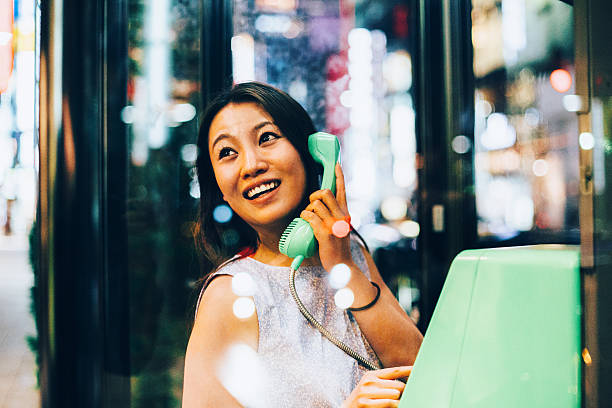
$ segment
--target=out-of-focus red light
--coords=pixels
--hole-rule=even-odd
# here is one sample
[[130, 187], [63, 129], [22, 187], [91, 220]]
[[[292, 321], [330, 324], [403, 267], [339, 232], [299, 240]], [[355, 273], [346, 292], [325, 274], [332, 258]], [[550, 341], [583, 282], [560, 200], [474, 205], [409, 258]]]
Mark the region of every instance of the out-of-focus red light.
[[350, 227], [349, 223], [344, 220], [338, 220], [333, 224], [332, 228], [332, 232], [336, 237], [341, 238], [345, 237], [350, 231]]
[[556, 69], [551, 73], [550, 77], [550, 81], [553, 89], [560, 93], [564, 93], [568, 91], [571, 87], [572, 83], [572, 79], [571, 75], [567, 70], [563, 69]]
[[396, 5], [393, 9], [392, 13], [393, 17], [393, 30], [396, 36], [400, 38], [406, 38], [409, 34], [409, 25], [410, 9], [405, 5]]

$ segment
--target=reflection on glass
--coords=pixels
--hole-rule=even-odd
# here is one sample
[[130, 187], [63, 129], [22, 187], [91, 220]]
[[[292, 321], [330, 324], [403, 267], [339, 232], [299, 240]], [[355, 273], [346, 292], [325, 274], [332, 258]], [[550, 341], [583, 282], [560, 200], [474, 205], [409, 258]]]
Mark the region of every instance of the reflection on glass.
[[549, 240], [561, 242], [578, 242], [578, 148], [577, 121], [574, 112], [580, 108], [581, 102], [573, 93], [573, 63], [572, 8], [558, 1], [550, 0], [535, 2], [520, 0], [472, 0], [472, 37], [474, 49], [474, 71], [476, 78], [475, 111], [475, 178], [479, 236], [486, 241], [514, 239], [518, 243], [531, 243]]
[[[130, 297], [131, 407], [179, 407], [182, 388], [183, 360], [188, 334], [186, 312], [192, 305], [192, 290], [187, 284], [199, 276], [192, 241], [192, 230], [199, 191], [193, 168], [197, 157], [195, 117], [199, 109], [200, 76], [199, 72], [200, 2], [169, 0], [149, 2], [130, 0], [128, 4], [128, 48], [129, 66], [127, 105], [121, 110], [121, 120], [127, 125], [129, 138], [128, 200], [127, 204], [128, 262]], [[220, 218], [229, 216], [220, 209]]]

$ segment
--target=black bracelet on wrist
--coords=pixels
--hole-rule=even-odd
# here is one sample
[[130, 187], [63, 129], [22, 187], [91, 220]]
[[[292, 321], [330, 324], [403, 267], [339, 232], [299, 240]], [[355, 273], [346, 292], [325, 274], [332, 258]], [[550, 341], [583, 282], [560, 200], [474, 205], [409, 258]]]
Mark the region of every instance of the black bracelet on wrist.
[[369, 303], [364, 306], [360, 307], [349, 307], [348, 310], [352, 312], [357, 311], [362, 311], [370, 308], [376, 303], [380, 296], [380, 292], [381, 292], [379, 285], [374, 282], [370, 281], [371, 285], [373, 285], [377, 290], [377, 292], [373, 300]]

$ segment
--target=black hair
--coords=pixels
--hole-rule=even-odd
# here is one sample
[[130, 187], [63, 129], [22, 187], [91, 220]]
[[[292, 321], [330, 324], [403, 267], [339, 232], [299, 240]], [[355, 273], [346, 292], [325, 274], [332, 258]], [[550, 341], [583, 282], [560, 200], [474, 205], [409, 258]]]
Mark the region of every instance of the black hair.
[[[196, 163], [200, 194], [199, 218], [194, 233], [197, 247], [203, 255], [202, 270], [204, 276], [241, 250], [247, 248], [254, 250], [258, 244], [258, 237], [254, 229], [234, 213], [230, 221], [226, 223], [217, 223], [213, 217], [213, 212], [216, 207], [224, 202], [214, 174], [208, 148], [209, 138], [209, 129], [214, 118], [228, 104], [253, 102], [262, 107], [272, 118], [274, 123], [297, 150], [305, 167], [307, 188], [304, 200], [308, 200], [308, 194], [320, 188], [318, 181], [322, 171], [322, 166], [314, 161], [308, 150], [308, 136], [316, 131], [311, 118], [301, 105], [286, 93], [269, 85], [256, 82], [240, 83], [216, 96], [208, 105], [202, 117], [197, 144], [199, 153]], [[306, 208], [306, 202], [302, 208]]]

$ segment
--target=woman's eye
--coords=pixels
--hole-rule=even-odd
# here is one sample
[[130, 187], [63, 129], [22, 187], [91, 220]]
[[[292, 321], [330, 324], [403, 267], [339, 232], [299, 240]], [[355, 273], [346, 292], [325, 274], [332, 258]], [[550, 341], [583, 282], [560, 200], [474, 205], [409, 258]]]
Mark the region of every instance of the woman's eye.
[[219, 159], [221, 159], [232, 154], [233, 152], [233, 150], [229, 148], [225, 147], [227, 148], [222, 148], [219, 152], [219, 156], [218, 154]]
[[279, 136], [274, 133], [270, 132], [265, 132], [267, 133], [262, 134], [260, 138], [260, 144], [279, 138]]

